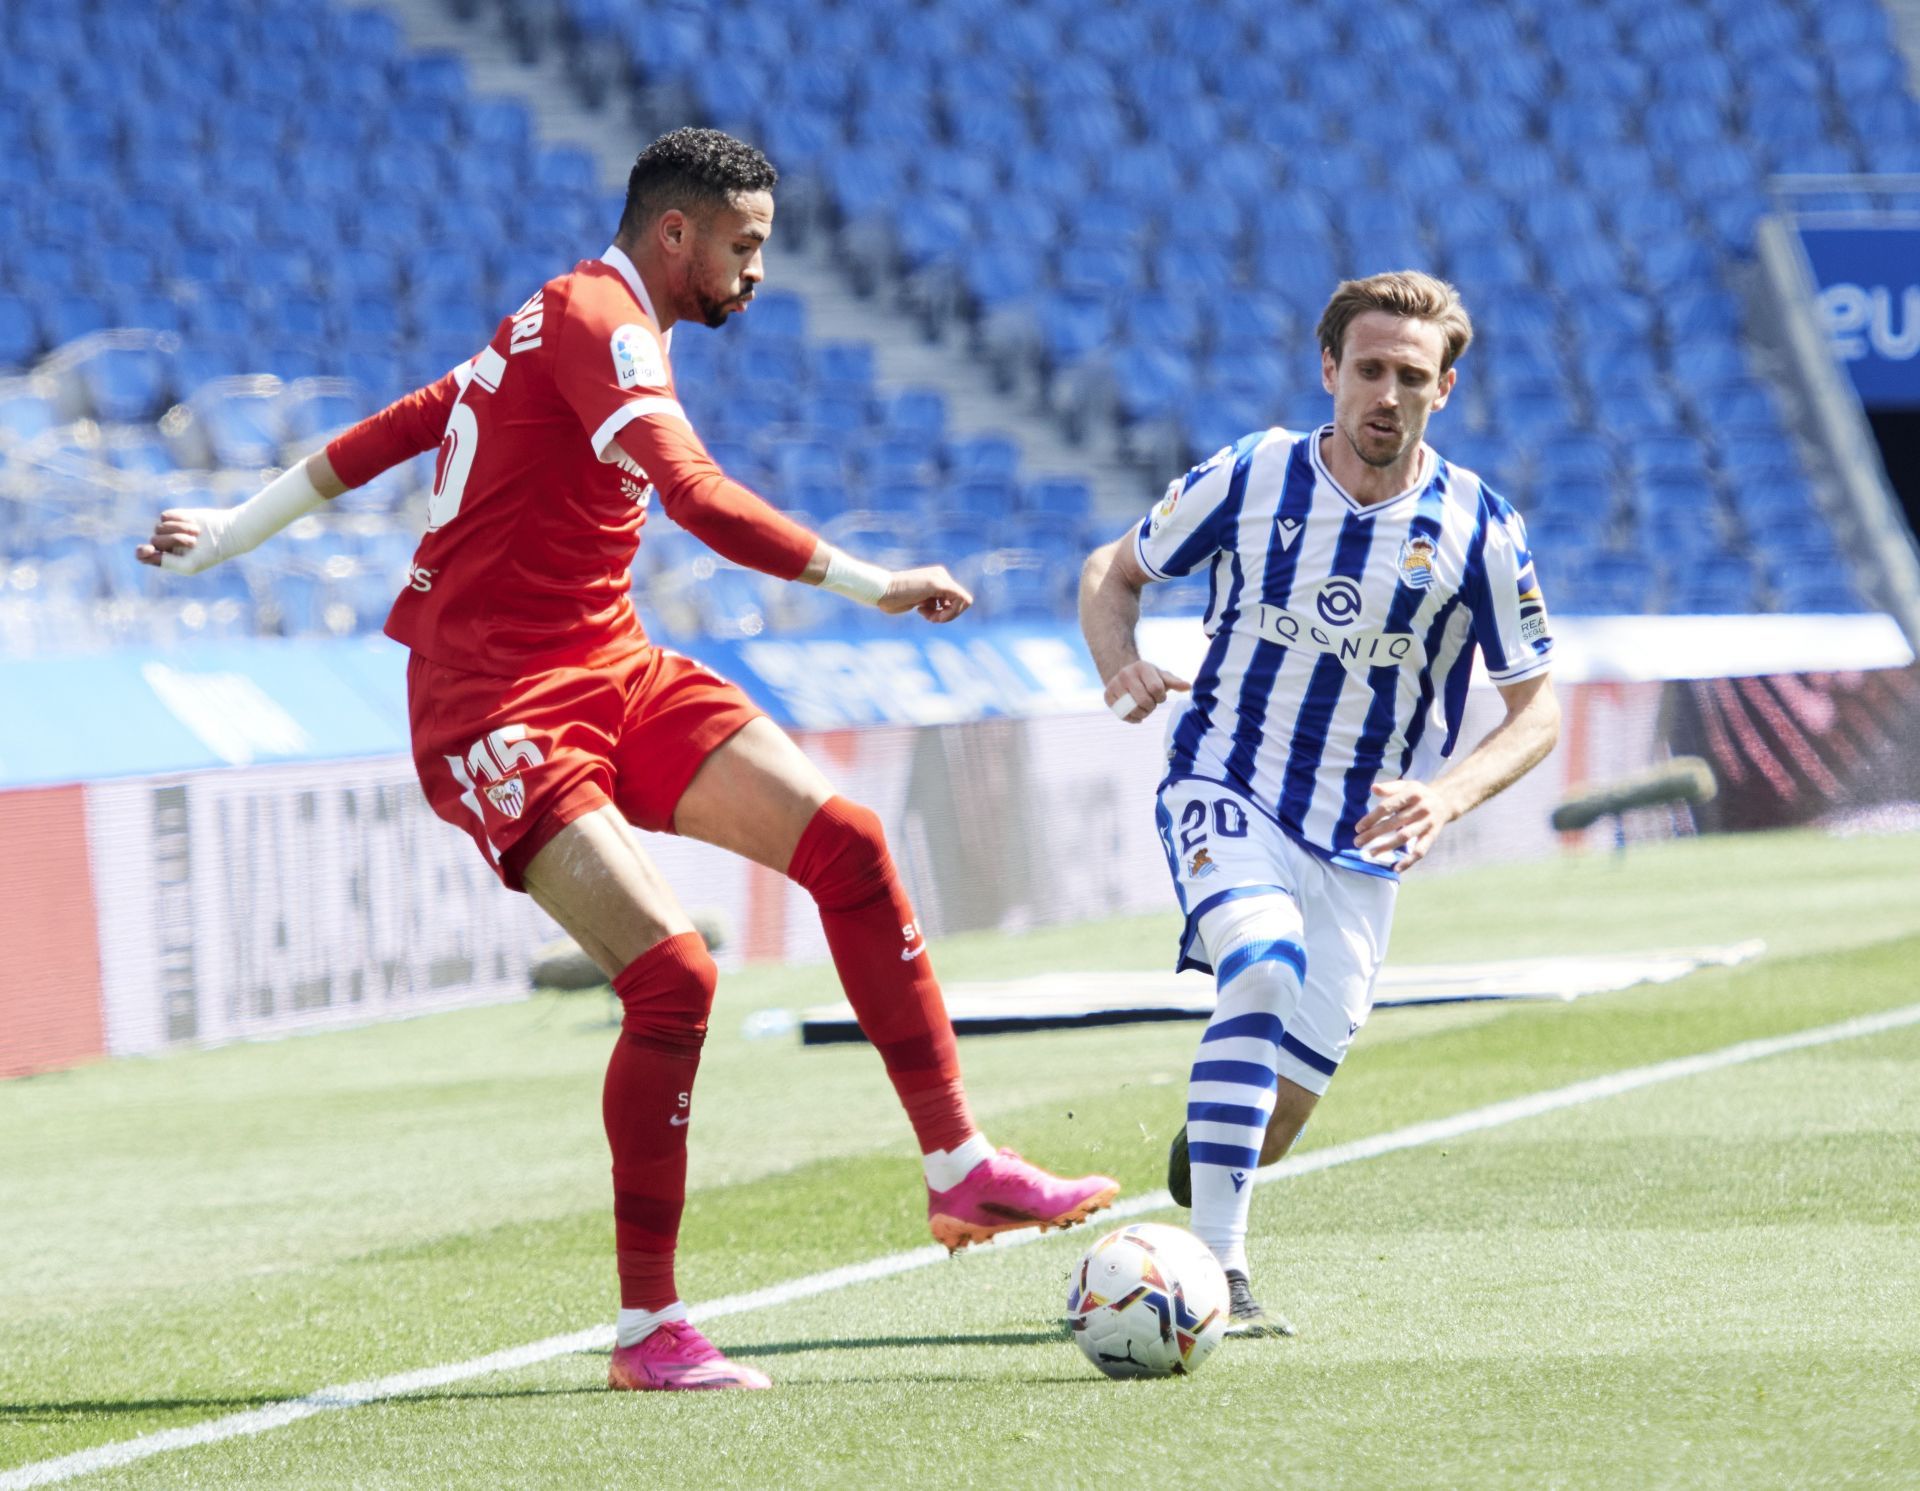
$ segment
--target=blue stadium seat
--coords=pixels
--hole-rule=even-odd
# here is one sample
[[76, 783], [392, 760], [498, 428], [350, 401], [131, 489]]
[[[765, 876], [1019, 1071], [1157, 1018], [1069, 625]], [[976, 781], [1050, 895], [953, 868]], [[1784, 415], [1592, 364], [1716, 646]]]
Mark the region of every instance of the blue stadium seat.
[[309, 442], [347, 427], [373, 411], [366, 394], [357, 384], [345, 379], [318, 379], [293, 383], [280, 398], [279, 411], [286, 438], [298, 442]]
[[942, 438], [946, 421], [946, 397], [939, 389], [932, 387], [911, 387], [902, 389], [884, 401], [884, 424], [890, 436], [936, 444]]
[[775, 442], [771, 455], [777, 493], [788, 499], [813, 485], [845, 485], [846, 471], [838, 451], [826, 443], [811, 439], [788, 439]]
[[1114, 322], [1112, 306], [1106, 296], [1048, 296], [1039, 307], [1039, 325], [1044, 356], [1055, 366], [1072, 365], [1110, 339]]
[[985, 434], [949, 443], [947, 466], [956, 481], [983, 480], [1010, 482], [1018, 478], [1019, 448], [1009, 437], [993, 434]]
[[1183, 348], [1191, 347], [1199, 341], [1201, 325], [1199, 304], [1192, 298], [1159, 292], [1144, 292], [1128, 301], [1124, 309], [1125, 324], [1130, 339], [1138, 343]]
[[107, 328], [114, 319], [106, 306], [92, 297], [74, 294], [68, 294], [41, 301], [37, 307], [43, 342], [49, 347], [59, 347], [84, 335]]
[[1167, 407], [1193, 380], [1192, 362], [1176, 349], [1161, 345], [1126, 344], [1115, 350], [1109, 360], [1119, 413], [1124, 420], [1133, 421], [1151, 417]]
[[814, 349], [813, 375], [815, 386], [823, 393], [846, 397], [865, 397], [872, 388], [874, 379], [872, 346], [865, 342], [821, 342]]
[[1016, 549], [999, 551], [988, 558], [975, 593], [982, 616], [993, 621], [1050, 621], [1064, 609], [1066, 584], [1062, 568], [1040, 553]]
[[1058, 281], [1061, 291], [1072, 297], [1097, 297], [1114, 296], [1132, 287], [1140, 277], [1138, 258], [1134, 250], [1119, 244], [1095, 241], [1065, 254], [1058, 268]]
[[1028, 299], [1038, 290], [1041, 278], [1040, 260], [1033, 250], [1025, 246], [1000, 246], [988, 245], [972, 256], [964, 267], [966, 286], [980, 310], [986, 311]]
[[155, 345], [104, 346], [85, 357], [78, 370], [90, 410], [99, 419], [119, 423], [155, 419], [166, 406], [175, 379], [172, 356]]
[[1769, 429], [1778, 427], [1778, 413], [1764, 384], [1743, 376], [1688, 386], [1688, 396], [1706, 424], [1723, 434], [1744, 429]]
[[283, 430], [277, 407], [278, 387], [273, 381], [248, 379], [232, 384], [217, 384], [201, 389], [190, 402], [218, 465], [236, 469], [256, 469], [277, 463]]
[[1215, 359], [1235, 360], [1251, 354], [1269, 354], [1307, 332], [1295, 310], [1282, 299], [1256, 290], [1235, 299], [1202, 301], [1196, 309], [1210, 320], [1203, 337], [1210, 344]]
[[1048, 478], [1029, 483], [1022, 491], [1020, 501], [1021, 509], [1030, 514], [1073, 524], [1084, 522], [1092, 510], [1092, 494], [1086, 483], [1068, 478]]
[[[876, 0], [804, 1], [743, 31], [705, 7], [643, 14], [608, 0], [547, 0], [516, 10], [507, 35], [522, 47], [557, 47], [586, 90], [606, 88], [615, 62], [770, 144], [789, 179], [830, 200], [825, 225], [902, 245], [900, 269], [942, 265], [912, 293], [961, 299], [998, 370], [1089, 368], [1048, 393], [1062, 410], [1095, 373], [1119, 371], [1123, 407], [1210, 449], [1277, 416], [1322, 417], [1310, 329], [1337, 273], [1430, 261], [1464, 287], [1481, 335], [1453, 415], [1479, 468], [1542, 493], [1587, 462], [1602, 469], [1575, 504], [1623, 483], [1655, 552], [1703, 531], [1679, 495], [1701, 481], [1697, 447], [1684, 487], [1645, 458], [1648, 433], [1710, 430], [1730, 530], [1796, 544], [1826, 533], [1765, 387], [1747, 376], [1734, 284], [1748, 261], [1766, 173], [1920, 167], [1920, 105], [1907, 95], [1883, 10], [1871, 0], [1708, 0], [1693, 8], [1620, 0], [1574, 8], [1395, 0], [1361, 21], [1325, 4], [1291, 8], [1279, 25], [1251, 0], [1211, 8], [1144, 0], [1087, 22], [1070, 0], [952, 0], [914, 12], [914, 55], [889, 55], [900, 21]], [[0, 95], [0, 361], [127, 318], [186, 323], [174, 374], [184, 390], [230, 369], [354, 371], [381, 400], [471, 350], [482, 328], [610, 231], [612, 210], [589, 159], [540, 153], [523, 107], [471, 98], [458, 60], [414, 53], [390, 15], [326, 5], [154, 8], [112, 0], [116, 46], [100, 48], [91, 12], [32, 6], [6, 21]], [[815, 348], [767, 295], [725, 339], [685, 335], [676, 364], [695, 417], [742, 444], [749, 467], [780, 440], [805, 433], [837, 453], [867, 444], [873, 371]], [[1627, 604], [1684, 606], [1735, 593], [1735, 581], [1643, 575]], [[941, 511], [973, 459], [935, 435], [951, 471], [919, 469]], [[1590, 601], [1620, 599], [1630, 578], [1575, 565], [1568, 582]], [[1624, 507], [1609, 503], [1576, 551], [1627, 541]], [[999, 535], [1042, 554], [1051, 532], [1037, 521]], [[289, 58], [282, 76], [247, 63], [271, 44]], [[829, 481], [806, 477], [805, 503], [838, 502]], [[272, 180], [279, 161], [298, 155], [299, 191]], [[140, 283], [165, 292], [177, 315], [129, 294]], [[359, 624], [359, 596], [319, 596]], [[1604, 430], [1592, 450], [1569, 438], [1569, 426]], [[914, 192], [942, 206], [904, 216]], [[1612, 469], [1616, 438], [1634, 473]]]
[[17, 295], [0, 294], [0, 366], [24, 366], [39, 348], [40, 336], [32, 306], [27, 300]]
[[1844, 564], [1836, 560], [1790, 561], [1777, 563], [1770, 569], [1769, 578], [1779, 609], [1790, 612], [1848, 614], [1865, 609], [1852, 576]]
[[933, 479], [936, 448], [923, 439], [902, 436], [896, 433], [882, 432], [859, 443], [854, 454], [864, 482], [868, 487], [927, 483]]

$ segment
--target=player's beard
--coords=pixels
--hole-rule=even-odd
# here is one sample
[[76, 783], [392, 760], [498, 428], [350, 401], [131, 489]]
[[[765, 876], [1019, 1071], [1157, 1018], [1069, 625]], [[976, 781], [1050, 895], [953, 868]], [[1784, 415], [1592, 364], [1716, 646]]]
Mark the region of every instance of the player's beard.
[[1365, 464], [1378, 469], [1387, 469], [1402, 459], [1416, 440], [1403, 424], [1399, 429], [1399, 441], [1384, 455], [1374, 453], [1380, 448], [1368, 442], [1377, 438], [1367, 426], [1367, 419], [1363, 418], [1346, 436], [1353, 451]]
[[701, 319], [710, 328], [717, 329], [723, 326], [729, 317], [745, 308], [745, 292], [739, 295], [723, 299], [714, 299], [702, 293], [700, 300]]

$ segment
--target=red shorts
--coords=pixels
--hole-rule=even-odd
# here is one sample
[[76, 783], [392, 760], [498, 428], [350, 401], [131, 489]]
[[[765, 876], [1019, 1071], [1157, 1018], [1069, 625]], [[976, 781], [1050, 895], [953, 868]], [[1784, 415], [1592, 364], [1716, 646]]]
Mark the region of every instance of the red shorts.
[[738, 687], [678, 653], [648, 645], [624, 659], [592, 669], [559, 668], [516, 679], [470, 673], [412, 655], [407, 675], [414, 761], [425, 793], [436, 814], [469, 832], [509, 889], [521, 890], [524, 867], [566, 824], [609, 802], [638, 828], [669, 833], [679, 799], [708, 755], [761, 712]]

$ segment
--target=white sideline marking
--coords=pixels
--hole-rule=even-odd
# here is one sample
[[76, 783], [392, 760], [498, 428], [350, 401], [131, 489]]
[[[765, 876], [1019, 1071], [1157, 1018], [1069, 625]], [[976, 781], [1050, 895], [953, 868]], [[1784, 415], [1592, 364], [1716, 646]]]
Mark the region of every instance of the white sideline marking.
[[[1491, 1129], [1552, 1112], [1794, 1051], [1862, 1037], [1920, 1023], [1919, 1004], [1775, 1037], [1746, 1041], [1706, 1053], [1633, 1068], [1281, 1160], [1255, 1173], [1255, 1184], [1332, 1168]], [[602, 1325], [465, 1360], [318, 1390], [302, 1397], [184, 1427], [164, 1430], [0, 1472], [0, 1491], [22, 1491], [125, 1465], [163, 1453], [266, 1432], [321, 1413], [357, 1407], [472, 1378], [534, 1365], [561, 1356], [611, 1346], [614, 1327]], [[696, 1321], [754, 1312], [917, 1269], [947, 1260], [944, 1248], [928, 1245], [694, 1305], [689, 1314]], [[1102, 1216], [1116, 1221], [1169, 1207], [1172, 1198], [1162, 1190], [1121, 1201]], [[1002, 1236], [991, 1252], [1038, 1241], [1045, 1234], [1024, 1232]]]

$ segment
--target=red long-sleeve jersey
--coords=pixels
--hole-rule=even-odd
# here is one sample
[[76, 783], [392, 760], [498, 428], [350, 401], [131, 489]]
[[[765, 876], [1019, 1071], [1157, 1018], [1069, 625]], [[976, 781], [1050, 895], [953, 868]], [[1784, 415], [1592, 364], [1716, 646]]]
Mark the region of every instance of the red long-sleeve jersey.
[[388, 635], [431, 660], [477, 673], [513, 677], [550, 666], [596, 666], [646, 644], [630, 598], [630, 572], [652, 484], [672, 518], [728, 559], [786, 579], [797, 578], [816, 549], [818, 538], [718, 470], [678, 404], [666, 349], [630, 261], [616, 249], [551, 281], [508, 317], [474, 359], [341, 434], [326, 450], [336, 473], [348, 486], [360, 485], [402, 460], [439, 447], [427, 529], [385, 627]]

